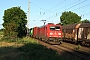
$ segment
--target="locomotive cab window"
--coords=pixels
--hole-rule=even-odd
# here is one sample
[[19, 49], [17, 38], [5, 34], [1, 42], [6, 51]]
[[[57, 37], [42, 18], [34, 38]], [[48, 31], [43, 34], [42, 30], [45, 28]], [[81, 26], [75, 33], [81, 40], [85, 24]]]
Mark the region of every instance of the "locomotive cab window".
[[60, 27], [56, 26], [55, 28], [57, 29], [54, 30], [60, 30]]
[[58, 26], [50, 26], [50, 30], [60, 30], [60, 27]]

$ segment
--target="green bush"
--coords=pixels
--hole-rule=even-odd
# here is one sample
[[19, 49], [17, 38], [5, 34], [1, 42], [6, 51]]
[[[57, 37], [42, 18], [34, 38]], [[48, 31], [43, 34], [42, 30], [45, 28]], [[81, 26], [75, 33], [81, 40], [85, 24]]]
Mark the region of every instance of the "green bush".
[[79, 43], [75, 49], [78, 50], [82, 47], [81, 46]]

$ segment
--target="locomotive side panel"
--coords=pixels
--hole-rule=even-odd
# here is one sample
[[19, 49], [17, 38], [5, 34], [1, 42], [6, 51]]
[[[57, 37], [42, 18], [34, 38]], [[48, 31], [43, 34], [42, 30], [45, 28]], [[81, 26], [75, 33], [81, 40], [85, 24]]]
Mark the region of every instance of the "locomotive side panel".
[[60, 44], [60, 43], [62, 36], [62, 27], [60, 25], [50, 24], [52, 23], [48, 24], [44, 26], [40, 27], [40, 31], [39, 35], [41, 35], [39, 37], [43, 40], [49, 42], [49, 43], [52, 42], [54, 43], [57, 42]]

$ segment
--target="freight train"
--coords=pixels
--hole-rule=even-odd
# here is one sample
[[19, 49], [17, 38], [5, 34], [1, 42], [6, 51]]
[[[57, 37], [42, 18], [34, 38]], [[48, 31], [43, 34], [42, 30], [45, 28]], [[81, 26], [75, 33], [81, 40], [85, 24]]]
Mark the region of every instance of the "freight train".
[[47, 42], [51, 44], [61, 44], [62, 42], [62, 38], [61, 40], [62, 36], [62, 26], [57, 24], [52, 23], [48, 23], [48, 24], [38, 27], [31, 28], [30, 31], [30, 36], [41, 40]]
[[63, 26], [62, 27], [62, 37], [63, 41], [68, 41], [77, 43], [81, 44], [85, 46], [90, 46], [90, 23], [78, 23], [74, 24], [71, 24]]
[[57, 24], [49, 23], [48, 24], [40, 27], [35, 27], [30, 29], [30, 36], [36, 38], [37, 38], [44, 41], [51, 43], [56, 43], [54, 44], [59, 43], [59, 44], [62, 43], [62, 41], [67, 41], [77, 43], [84, 45], [86, 45], [90, 46], [90, 23], [79, 23], [66, 25], [62, 26]]

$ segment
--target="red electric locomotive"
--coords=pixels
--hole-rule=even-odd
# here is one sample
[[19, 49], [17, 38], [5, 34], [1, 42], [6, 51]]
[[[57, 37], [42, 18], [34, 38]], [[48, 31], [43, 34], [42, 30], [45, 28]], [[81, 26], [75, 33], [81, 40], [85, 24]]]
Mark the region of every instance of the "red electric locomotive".
[[49, 24], [39, 27], [34, 27], [33, 30], [33, 36], [47, 42], [50, 43], [54, 44], [58, 44], [59, 42], [59, 45], [62, 41], [61, 37], [62, 39], [62, 29], [61, 25], [57, 25], [52, 23], [47, 23]]

